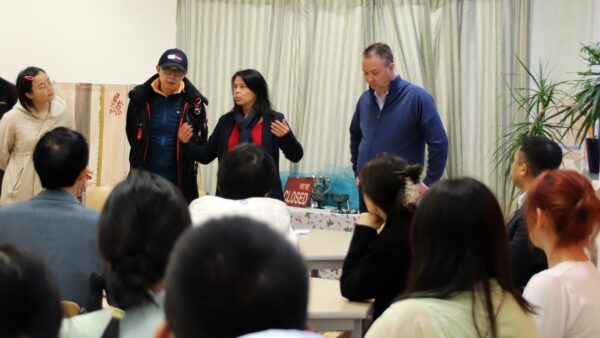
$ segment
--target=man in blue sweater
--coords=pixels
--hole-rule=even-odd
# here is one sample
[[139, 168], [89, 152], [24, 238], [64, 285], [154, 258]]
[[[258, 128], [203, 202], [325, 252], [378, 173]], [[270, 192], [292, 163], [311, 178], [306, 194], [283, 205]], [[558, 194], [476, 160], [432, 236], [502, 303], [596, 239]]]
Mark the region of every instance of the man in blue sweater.
[[[425, 164], [425, 144], [428, 148], [428, 161], [426, 177], [422, 180], [425, 185], [430, 185], [442, 176], [448, 155], [448, 139], [432, 97], [427, 91], [401, 78], [394, 70], [393, 55], [389, 46], [383, 43], [376, 43], [364, 49], [362, 66], [365, 79], [370, 88], [361, 95], [350, 125], [350, 136], [351, 158], [354, 173], [357, 178], [362, 165], [382, 153], [396, 154], [413, 164]], [[360, 210], [367, 210], [360, 195]]]

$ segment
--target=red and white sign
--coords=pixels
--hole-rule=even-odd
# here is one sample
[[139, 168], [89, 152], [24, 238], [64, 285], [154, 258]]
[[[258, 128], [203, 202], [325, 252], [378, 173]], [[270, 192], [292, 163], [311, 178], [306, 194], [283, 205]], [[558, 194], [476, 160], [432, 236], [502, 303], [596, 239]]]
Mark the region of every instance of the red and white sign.
[[312, 191], [314, 182], [312, 178], [306, 178], [288, 177], [283, 194], [285, 203], [290, 206], [301, 207], [307, 207], [310, 201]]

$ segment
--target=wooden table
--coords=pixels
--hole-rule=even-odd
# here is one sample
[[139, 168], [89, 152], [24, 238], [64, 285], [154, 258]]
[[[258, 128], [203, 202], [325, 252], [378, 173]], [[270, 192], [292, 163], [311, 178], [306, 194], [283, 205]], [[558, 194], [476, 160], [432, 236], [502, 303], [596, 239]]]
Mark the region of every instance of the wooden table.
[[348, 250], [352, 236], [351, 232], [331, 230], [310, 229], [308, 234], [298, 234], [298, 244], [300, 253], [303, 255], [310, 270], [342, 268], [343, 262]]
[[310, 286], [308, 310], [308, 322], [313, 325], [316, 330], [321, 331], [343, 330], [351, 331], [351, 338], [357, 338], [362, 337], [362, 322], [368, 315], [371, 311], [371, 303], [367, 302], [351, 302], [341, 296], [340, 292], [339, 281], [333, 280], [314, 278], [310, 278]]

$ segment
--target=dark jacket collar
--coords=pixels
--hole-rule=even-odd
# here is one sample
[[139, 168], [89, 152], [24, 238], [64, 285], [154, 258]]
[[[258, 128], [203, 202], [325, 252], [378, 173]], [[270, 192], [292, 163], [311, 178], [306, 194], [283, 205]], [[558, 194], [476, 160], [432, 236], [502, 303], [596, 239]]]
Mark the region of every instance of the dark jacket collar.
[[[131, 91], [130, 96], [131, 100], [143, 101], [149, 98], [153, 95], [153, 90], [151, 84], [154, 80], [158, 78], [158, 74], [155, 74], [147, 80], [141, 85], [137, 86]], [[208, 105], [208, 101], [191, 82], [187, 77], [184, 77], [183, 80], [185, 87], [183, 91], [184, 99], [185, 101], [192, 102], [198, 97], [205, 105]]]

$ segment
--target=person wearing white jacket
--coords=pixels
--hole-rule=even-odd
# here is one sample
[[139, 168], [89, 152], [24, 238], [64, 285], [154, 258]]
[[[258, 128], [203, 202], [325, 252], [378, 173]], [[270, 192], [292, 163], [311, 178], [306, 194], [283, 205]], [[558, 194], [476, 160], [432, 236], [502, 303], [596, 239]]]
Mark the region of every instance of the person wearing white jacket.
[[192, 201], [189, 207], [194, 226], [201, 225], [209, 220], [229, 216], [246, 216], [268, 225], [289, 240], [295, 247], [297, 243], [297, 238], [291, 226], [290, 213], [286, 204], [279, 200], [268, 197], [273, 188], [273, 176], [278, 174], [274, 161], [270, 155], [262, 148], [255, 144], [241, 144], [225, 155], [219, 164], [217, 188], [221, 197], [211, 196], [204, 196]]
[[31, 198], [43, 190], [39, 178], [34, 169], [32, 158], [33, 150], [39, 139], [48, 131], [60, 126], [75, 129], [75, 122], [73, 114], [67, 111], [66, 103], [59, 97], [55, 95], [53, 84], [44, 70], [36, 67], [28, 67], [19, 73], [16, 82], [16, 89], [19, 102], [10, 111], [6, 112], [0, 122], [0, 170], [5, 170], [5, 174], [0, 197], [0, 207]]
[[291, 216], [287, 205], [283, 202], [276, 199], [265, 197], [255, 197], [239, 200], [235, 200], [212, 196], [204, 196], [193, 201], [189, 207], [194, 226], [199, 226], [210, 220], [230, 216], [245, 216], [266, 224], [288, 239], [292, 245], [297, 246], [297, 237], [293, 231], [291, 224]]

